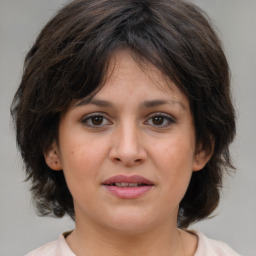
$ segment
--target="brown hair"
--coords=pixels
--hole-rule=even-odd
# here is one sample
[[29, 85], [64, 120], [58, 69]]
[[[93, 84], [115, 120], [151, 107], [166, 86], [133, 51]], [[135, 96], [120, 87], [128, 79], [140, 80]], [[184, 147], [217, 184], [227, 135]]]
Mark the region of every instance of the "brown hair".
[[[179, 227], [187, 227], [190, 223], [208, 217], [218, 205], [223, 172], [228, 167], [232, 167], [229, 150], [229, 145], [232, 141], [235, 134], [235, 124], [234, 111], [230, 97], [230, 85], [229, 68], [219, 40], [212, 28], [206, 15], [199, 8], [188, 2], [177, 0], [76, 0], [67, 5], [56, 14], [43, 29], [32, 47], [26, 56], [23, 77], [12, 104], [11, 112], [16, 125], [17, 143], [26, 167], [28, 177], [32, 182], [32, 192], [39, 211], [42, 215], [51, 214], [61, 218], [66, 212], [74, 219], [73, 199], [68, 189], [62, 172], [54, 172], [45, 163], [43, 153], [48, 150], [53, 141], [58, 139], [58, 130], [60, 114], [66, 111], [72, 102], [97, 92], [104, 83], [104, 78], [111, 55], [119, 48], [128, 48], [140, 59], [153, 64], [160, 70], [182, 90], [189, 100], [194, 119], [197, 145], [208, 152], [214, 152], [211, 158], [202, 171], [193, 173], [187, 192], [180, 204], [178, 223]], [[211, 141], [216, 142], [213, 149]]]

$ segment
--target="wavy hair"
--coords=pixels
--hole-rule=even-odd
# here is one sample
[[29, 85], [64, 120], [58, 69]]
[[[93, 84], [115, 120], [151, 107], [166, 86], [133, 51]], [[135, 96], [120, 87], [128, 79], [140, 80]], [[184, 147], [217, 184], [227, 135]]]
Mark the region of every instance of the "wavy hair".
[[74, 218], [73, 200], [66, 184], [63, 172], [55, 172], [46, 165], [43, 153], [47, 151], [54, 140], [58, 140], [59, 116], [67, 110], [72, 102], [97, 92], [104, 84], [104, 79], [110, 59], [114, 52], [121, 48], [130, 49], [136, 58], [152, 64], [177, 85], [188, 98], [194, 120], [197, 144], [202, 149], [213, 153], [211, 159], [201, 171], [193, 173], [188, 189], [180, 204], [178, 219], [178, 226], [185, 227], [194, 222], [208, 217], [218, 205], [223, 175], [227, 168], [232, 168], [229, 150], [229, 145], [235, 136], [235, 115], [230, 93], [230, 77], [228, 64], [220, 42], [206, 14], [200, 9], [194, 5], [185, 1], [175, 0], [75, 0], [65, 6], [50, 20], [42, 30], [26, 57], [22, 79], [11, 106], [11, 111], [16, 129], [17, 144], [25, 164], [27, 179], [31, 181], [31, 189], [38, 210], [41, 215], [50, 215], [61, 217], [66, 213]]

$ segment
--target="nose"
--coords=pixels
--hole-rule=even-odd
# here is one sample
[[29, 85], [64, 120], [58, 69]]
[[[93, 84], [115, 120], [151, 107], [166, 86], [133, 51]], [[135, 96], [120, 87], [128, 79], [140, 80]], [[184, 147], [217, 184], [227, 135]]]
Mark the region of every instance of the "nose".
[[115, 134], [113, 135], [112, 146], [109, 154], [112, 161], [118, 164], [121, 164], [125, 166], [133, 166], [142, 164], [146, 160], [147, 156], [147, 153], [145, 148], [143, 145], [142, 140], [139, 129], [136, 125], [126, 124], [128, 125], [123, 125], [123, 126], [116, 130]]

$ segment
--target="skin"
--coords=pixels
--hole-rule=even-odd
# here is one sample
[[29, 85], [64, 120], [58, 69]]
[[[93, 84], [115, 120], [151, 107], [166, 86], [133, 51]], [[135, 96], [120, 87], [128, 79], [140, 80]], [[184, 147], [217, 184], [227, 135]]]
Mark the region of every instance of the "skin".
[[[132, 57], [131, 53], [127, 50], [117, 51], [113, 56], [110, 63], [107, 81], [101, 90], [93, 97], [92, 102], [85, 99], [72, 105], [60, 120], [59, 133], [59, 144], [53, 143], [51, 148], [45, 155], [46, 162], [55, 171], [63, 170], [68, 186], [73, 197], [76, 221], [76, 228], [67, 238], [67, 242], [76, 255], [194, 255], [197, 244], [197, 236], [177, 229], [177, 216], [179, 205], [187, 189], [193, 171], [200, 171], [211, 157], [203, 152], [195, 154], [196, 150], [195, 131], [188, 99], [172, 82], [165, 79], [159, 70], [148, 63], [143, 69]], [[141, 175], [154, 183], [153, 188], [141, 197], [133, 199], [122, 199], [113, 195], [102, 185], [103, 181], [115, 175]]]

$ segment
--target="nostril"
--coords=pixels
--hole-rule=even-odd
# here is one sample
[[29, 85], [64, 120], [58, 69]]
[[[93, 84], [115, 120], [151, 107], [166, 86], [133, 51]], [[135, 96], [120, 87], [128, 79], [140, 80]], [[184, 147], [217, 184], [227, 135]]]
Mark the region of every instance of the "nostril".
[[143, 160], [139, 158], [137, 159], [131, 160], [133, 159], [124, 159], [116, 157], [117, 158], [112, 159], [117, 163], [121, 163], [128, 166], [136, 164], [140, 164], [144, 161]]

